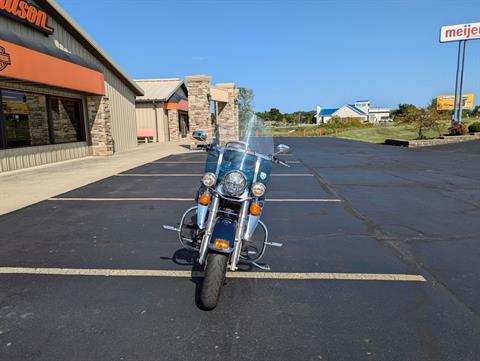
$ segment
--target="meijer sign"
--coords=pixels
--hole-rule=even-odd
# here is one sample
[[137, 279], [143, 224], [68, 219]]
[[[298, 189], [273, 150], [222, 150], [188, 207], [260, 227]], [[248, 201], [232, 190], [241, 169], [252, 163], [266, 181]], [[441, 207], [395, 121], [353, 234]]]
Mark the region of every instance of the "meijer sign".
[[444, 26], [441, 29], [440, 38], [440, 42], [449, 42], [454, 41], [467, 40], [480, 39], [480, 23], [471, 23], [469, 24], [464, 24]]

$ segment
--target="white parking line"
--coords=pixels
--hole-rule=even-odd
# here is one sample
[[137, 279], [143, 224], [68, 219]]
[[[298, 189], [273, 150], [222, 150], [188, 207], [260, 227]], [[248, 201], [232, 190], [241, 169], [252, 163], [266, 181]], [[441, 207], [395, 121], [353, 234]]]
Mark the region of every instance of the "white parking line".
[[342, 202], [342, 200], [340, 199], [320, 198], [308, 199], [310, 198], [300, 199], [290, 199], [286, 198], [288, 199], [266, 199], [267, 202], [334, 202], [334, 203], [338, 202]]
[[296, 173], [298, 174], [293, 173], [291, 174], [271, 174], [271, 176], [276, 177], [311, 177], [315, 176], [313, 174], [303, 173]]
[[203, 174], [183, 174], [179, 173], [179, 174], [158, 173], [143, 174], [125, 173], [121, 173], [123, 174], [117, 174], [114, 176], [123, 177], [198, 177], [202, 177]]
[[[174, 270], [153, 270], [131, 269], [87, 269], [65, 268], [38, 268], [16, 267], [0, 267], [0, 274], [17, 274], [40, 275], [79, 276], [96, 276], [119, 277], [173, 277], [180, 278], [203, 277], [203, 272], [198, 272]], [[227, 278], [268, 279], [299, 280], [339, 280], [362, 281], [392, 281], [415, 282], [426, 282], [426, 280], [422, 275], [406, 274], [386, 274], [364, 273], [290, 273], [268, 272], [227, 272]]]
[[[55, 197], [47, 199], [50, 201], [194, 201], [194, 198], [180, 198], [158, 197], [136, 197], [108, 198], [104, 198], [78, 197]], [[335, 203], [343, 201], [339, 199], [317, 198], [311, 199], [305, 198], [307, 199], [266, 199], [267, 202], [327, 202], [325, 203], [331, 202]]]
[[[202, 177], [203, 174], [184, 174], [180, 173], [180, 174], [157, 173], [146, 173], [142, 174], [134, 173], [121, 173], [114, 176], [125, 177]], [[305, 174], [299, 173], [297, 174], [271, 174], [272, 177], [312, 177], [315, 175], [306, 173]]]
[[[146, 164], [204, 164], [207, 162], [205, 161], [155, 161], [151, 162]], [[286, 161], [287, 164], [299, 164], [302, 162], [298, 161]], [[217, 163], [215, 162], [209, 162], [212, 163]]]
[[204, 164], [207, 162], [203, 161], [155, 161], [151, 162], [146, 164]]
[[158, 197], [151, 197], [147, 198], [135, 197], [113, 198], [93, 198], [73, 197], [71, 198], [57, 197], [47, 199], [50, 201], [107, 201], [194, 201], [194, 198], [180, 198]]

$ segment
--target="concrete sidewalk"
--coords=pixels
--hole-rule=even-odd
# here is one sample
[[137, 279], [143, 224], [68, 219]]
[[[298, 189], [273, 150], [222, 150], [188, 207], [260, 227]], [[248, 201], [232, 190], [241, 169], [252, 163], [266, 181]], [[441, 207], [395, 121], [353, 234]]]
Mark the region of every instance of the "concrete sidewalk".
[[88, 184], [135, 167], [169, 155], [190, 152], [182, 143], [169, 143], [165, 144], [144, 144], [133, 150], [119, 153], [109, 157], [89, 157], [10, 172], [0, 173], [0, 215], [2, 215]]

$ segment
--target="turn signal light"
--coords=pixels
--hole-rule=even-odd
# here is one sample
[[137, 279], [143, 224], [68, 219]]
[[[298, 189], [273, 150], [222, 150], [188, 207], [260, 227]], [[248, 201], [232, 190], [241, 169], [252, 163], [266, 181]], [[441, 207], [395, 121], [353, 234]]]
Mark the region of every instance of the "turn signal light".
[[227, 240], [219, 239], [215, 239], [215, 240], [213, 244], [214, 248], [220, 249], [223, 250], [227, 250], [229, 247], [229, 242]]
[[208, 205], [210, 203], [211, 197], [208, 193], [205, 193], [201, 195], [199, 199], [199, 203], [204, 206]]
[[254, 216], [259, 216], [261, 212], [261, 208], [259, 204], [257, 203], [252, 203], [250, 206], [250, 214]]

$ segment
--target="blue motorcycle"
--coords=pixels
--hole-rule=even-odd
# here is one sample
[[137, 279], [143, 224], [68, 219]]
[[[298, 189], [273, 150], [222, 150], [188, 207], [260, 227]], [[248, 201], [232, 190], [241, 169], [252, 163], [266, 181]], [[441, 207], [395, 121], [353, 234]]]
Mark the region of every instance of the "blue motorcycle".
[[[283, 144], [278, 146], [275, 154], [272, 134], [261, 118], [253, 114], [240, 131], [240, 140], [229, 141], [222, 145], [217, 136], [212, 144], [207, 144], [208, 135], [202, 131], [193, 132], [193, 138], [202, 143], [208, 153], [205, 170], [196, 199], [197, 205], [187, 210], [182, 217], [179, 227], [164, 226], [165, 229], [177, 232], [183, 247], [198, 252], [198, 263], [204, 267], [204, 276], [200, 294], [201, 306], [208, 311], [215, 308], [218, 302], [221, 289], [225, 281], [227, 270], [237, 271], [240, 263], [249, 264], [264, 270], [270, 270], [269, 266], [259, 263], [265, 252], [267, 246], [282, 247], [281, 243], [268, 242], [268, 229], [260, 219], [265, 203], [265, 196], [273, 163], [289, 166], [275, 156], [289, 151], [289, 147]], [[259, 225], [261, 229], [261, 240], [254, 240], [254, 235]]]

